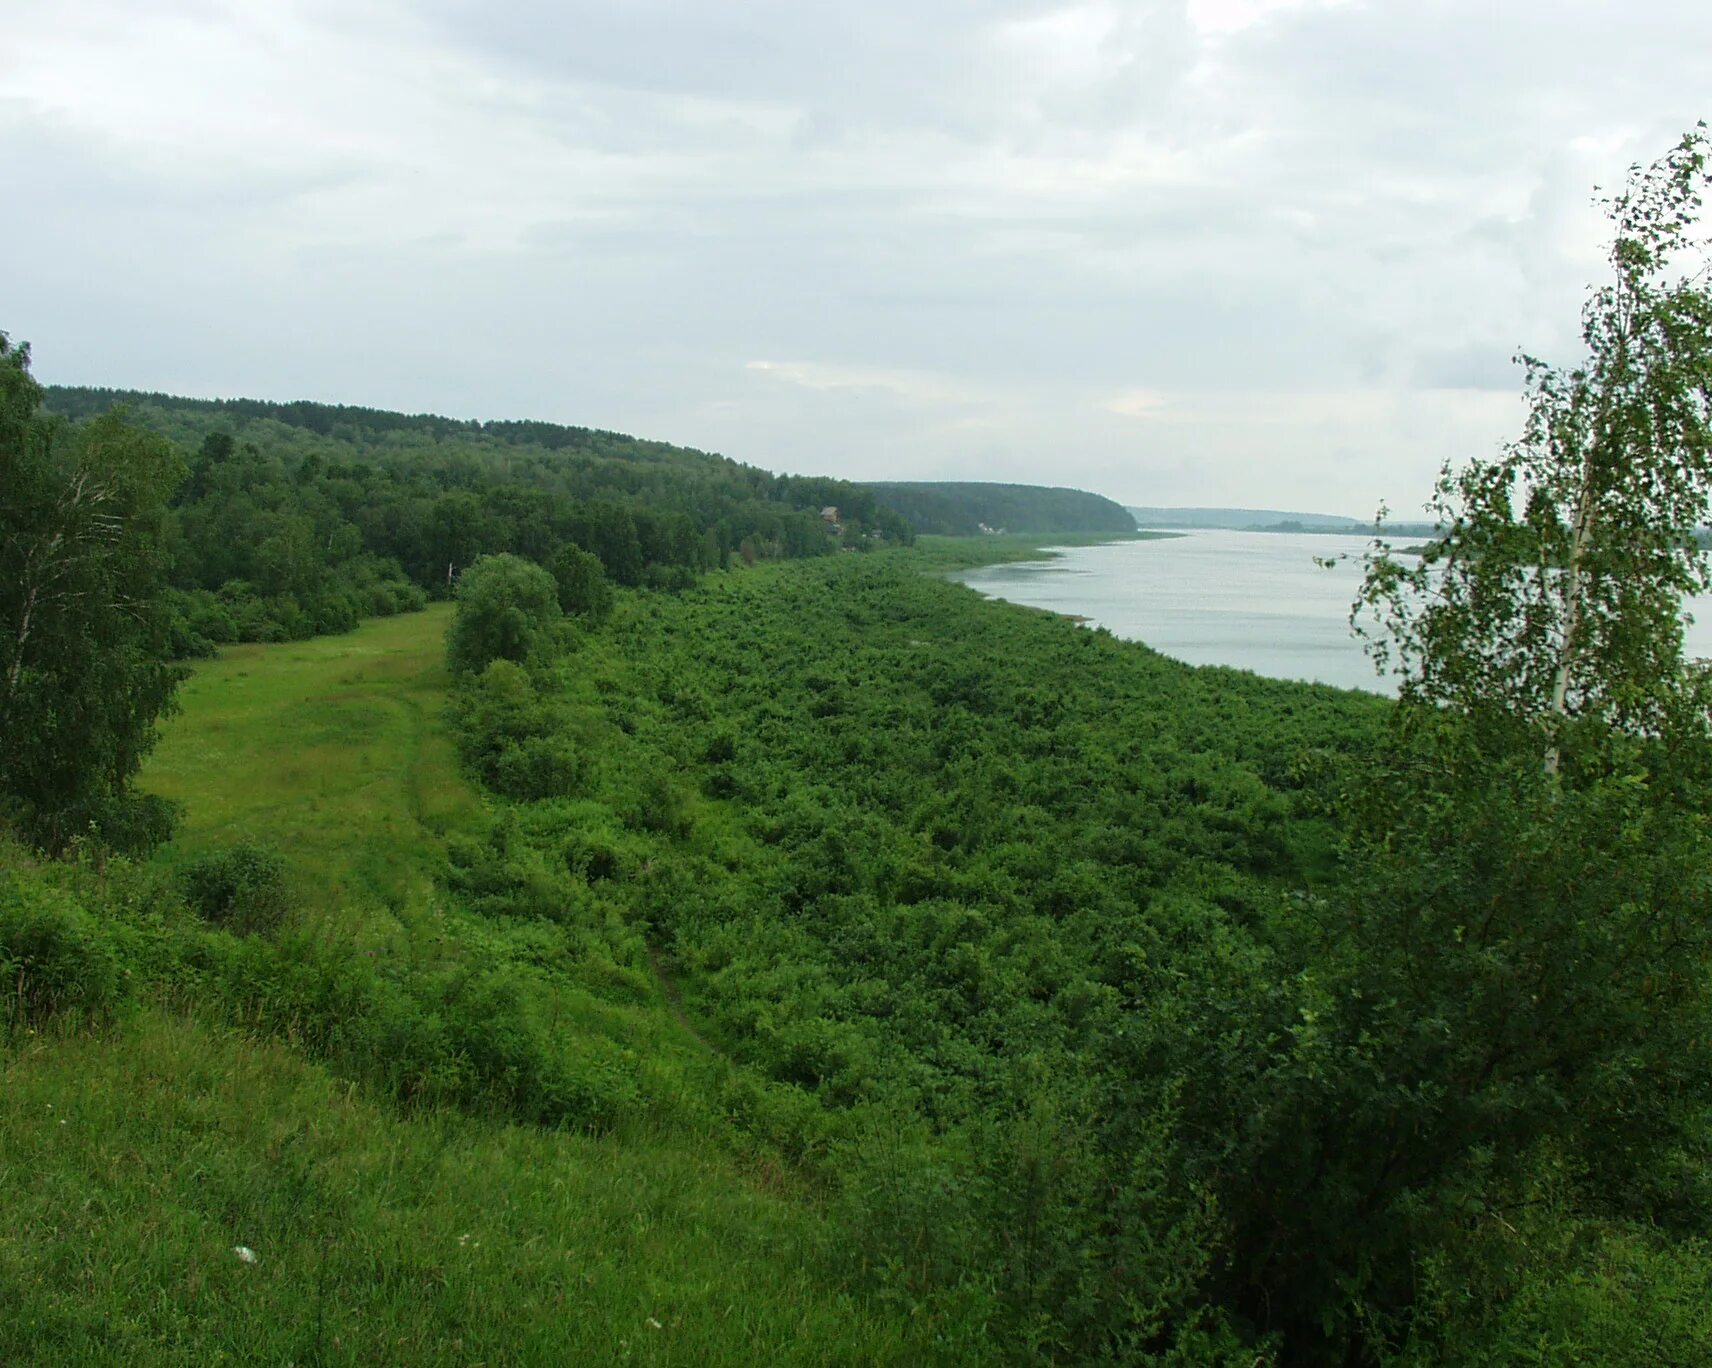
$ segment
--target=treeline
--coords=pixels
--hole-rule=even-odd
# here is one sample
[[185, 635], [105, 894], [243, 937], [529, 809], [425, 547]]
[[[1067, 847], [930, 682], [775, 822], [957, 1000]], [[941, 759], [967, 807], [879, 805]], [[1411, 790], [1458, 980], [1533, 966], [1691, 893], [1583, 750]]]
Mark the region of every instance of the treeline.
[[569, 544], [592, 554], [615, 585], [676, 589], [737, 556], [750, 563], [911, 541], [910, 524], [861, 487], [829, 478], [779, 476], [717, 456], [605, 432], [533, 422], [474, 422], [303, 402], [204, 401], [127, 391], [60, 387], [46, 391], [47, 409], [75, 423], [122, 407], [128, 422], [172, 441], [182, 454], [186, 475], [171, 494], [165, 524], [175, 652], [195, 656], [223, 642], [284, 640], [349, 629], [362, 616], [400, 611], [450, 593], [460, 572], [482, 555], [512, 553], [546, 566]]
[[1005, 532], [1035, 535], [1056, 533], [1130, 535], [1137, 529], [1134, 520], [1124, 508], [1105, 497], [1076, 489], [979, 482], [868, 482], [863, 486], [904, 517], [920, 534], [959, 535]]

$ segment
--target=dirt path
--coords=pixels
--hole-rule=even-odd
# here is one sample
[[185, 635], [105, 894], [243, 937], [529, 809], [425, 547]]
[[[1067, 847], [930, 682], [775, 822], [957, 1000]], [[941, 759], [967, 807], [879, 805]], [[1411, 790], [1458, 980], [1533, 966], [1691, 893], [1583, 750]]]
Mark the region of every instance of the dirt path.
[[653, 975], [660, 989], [668, 1010], [673, 1018], [690, 1038], [703, 1050], [711, 1055], [720, 1054], [696, 1028], [683, 1009], [681, 990], [665, 961], [665, 957], [657, 947], [649, 944], [647, 951]]

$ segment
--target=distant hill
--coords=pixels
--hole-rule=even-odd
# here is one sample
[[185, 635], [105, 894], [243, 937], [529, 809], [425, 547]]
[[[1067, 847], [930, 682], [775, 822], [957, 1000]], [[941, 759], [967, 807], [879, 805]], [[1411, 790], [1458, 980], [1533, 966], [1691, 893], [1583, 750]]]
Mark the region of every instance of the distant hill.
[[1030, 534], [1062, 533], [1127, 535], [1136, 532], [1135, 522], [1122, 506], [1102, 496], [1076, 489], [979, 482], [865, 482], [863, 487], [871, 491], [880, 502], [907, 520], [918, 533], [949, 535], [976, 535], [985, 531]]
[[[1146, 507], [1130, 506], [1126, 510], [1142, 528], [1216, 529], [1300, 533], [1330, 533], [1366, 536], [1375, 532], [1375, 523], [1337, 515], [1269, 509], [1199, 507]], [[1436, 530], [1433, 523], [1418, 522], [1387, 522], [1384, 529], [1390, 535], [1429, 536]]]

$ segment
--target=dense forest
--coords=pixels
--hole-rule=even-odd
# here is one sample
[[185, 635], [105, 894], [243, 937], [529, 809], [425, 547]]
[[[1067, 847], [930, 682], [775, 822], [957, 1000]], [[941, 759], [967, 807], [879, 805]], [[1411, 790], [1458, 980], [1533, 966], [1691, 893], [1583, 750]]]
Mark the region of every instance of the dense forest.
[[1396, 700], [1187, 666], [1058, 616], [986, 601], [933, 572], [1033, 550], [1026, 537], [911, 538], [908, 504], [598, 433], [287, 406], [43, 397], [25, 348], [0, 341], [0, 1202], [0, 1359], [19, 1362], [513, 1362], [1374, 1365], [1712, 1362], [1712, 670], [1683, 660], [1682, 598], [1712, 583], [1694, 528], [1712, 506], [1712, 295], [1678, 264], [1709, 176], [1700, 130], [1611, 199], [1613, 280], [1584, 306], [1588, 359], [1565, 371], [1530, 362], [1524, 433], [1496, 455], [1444, 467], [1420, 558], [1370, 557], [1354, 620], [1376, 661], [1399, 670]]
[[905, 517], [918, 532], [954, 536], [1008, 533], [1029, 535], [1074, 534], [1131, 535], [1136, 523], [1121, 506], [1106, 498], [1080, 490], [982, 482], [870, 482], [862, 486]]
[[187, 476], [172, 493], [167, 518], [174, 643], [182, 655], [204, 654], [213, 644], [290, 639], [350, 628], [359, 616], [397, 611], [449, 594], [456, 575], [482, 554], [513, 552], [547, 565], [568, 544], [596, 556], [608, 580], [624, 586], [682, 587], [697, 573], [739, 555], [748, 562], [911, 540], [911, 526], [858, 485], [822, 478], [778, 476], [719, 457], [606, 432], [535, 422], [472, 422], [343, 406], [246, 400], [199, 401], [131, 391], [56, 387], [45, 392], [48, 411], [76, 421], [120, 410], [133, 425], [168, 439], [186, 456]]

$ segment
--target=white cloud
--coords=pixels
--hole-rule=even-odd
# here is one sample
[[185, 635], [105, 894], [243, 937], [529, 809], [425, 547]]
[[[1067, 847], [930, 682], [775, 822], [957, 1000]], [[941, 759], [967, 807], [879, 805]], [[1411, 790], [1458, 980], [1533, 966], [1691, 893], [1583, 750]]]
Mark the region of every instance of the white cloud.
[[1145, 390], [1130, 390], [1108, 399], [1103, 406], [1106, 411], [1128, 417], [1143, 419], [1157, 419], [1168, 415], [1172, 397], [1160, 392]]
[[1187, 5], [1190, 21], [1198, 32], [1209, 35], [1223, 35], [1241, 32], [1273, 16], [1316, 4], [1336, 5], [1346, 0], [1188, 0]]

